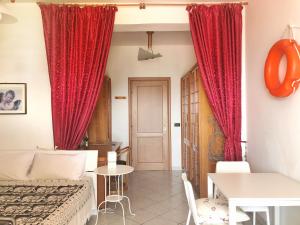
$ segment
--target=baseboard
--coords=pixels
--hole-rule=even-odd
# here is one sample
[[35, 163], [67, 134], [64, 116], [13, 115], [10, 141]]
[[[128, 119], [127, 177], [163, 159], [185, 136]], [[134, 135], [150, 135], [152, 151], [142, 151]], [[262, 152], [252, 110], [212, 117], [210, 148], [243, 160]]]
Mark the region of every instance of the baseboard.
[[172, 167], [172, 171], [182, 171], [182, 168], [180, 167]]

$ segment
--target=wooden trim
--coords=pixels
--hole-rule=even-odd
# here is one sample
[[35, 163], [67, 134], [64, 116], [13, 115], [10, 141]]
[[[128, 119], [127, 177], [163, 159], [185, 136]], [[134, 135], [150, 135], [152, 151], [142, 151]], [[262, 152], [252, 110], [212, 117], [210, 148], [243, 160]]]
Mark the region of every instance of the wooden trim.
[[166, 81], [170, 82], [170, 77], [129, 77], [128, 79], [129, 83], [131, 81]]
[[[146, 9], [147, 6], [166, 6], [164, 7], [173, 6], [179, 6], [198, 5], [207, 5], [226, 4], [235, 4], [248, 5], [248, 1], [229, 1], [221, 2], [223, 1], [212, 2], [206, 1], [208, 2], [196, 2], [198, 3], [190, 2], [179, 2], [167, 3], [169, 2], [153, 3], [149, 2], [149, 3], [144, 2], [140, 3], [119, 3], [103, 2], [99, 3], [95, 2], [87, 3], [76, 2], [76, 3], [71, 2], [57, 3], [55, 4], [75, 5], [86, 6], [93, 5], [108, 5], [120, 7], [126, 6], [124, 7], [131, 6], [137, 6], [141, 9]], [[43, 2], [38, 2], [39, 5], [46, 5], [51, 3]], [[9, 1], [13, 2], [16, 0], [11, 0]]]
[[168, 160], [169, 166], [169, 171], [173, 170], [172, 169], [172, 163], [173, 165], [172, 158], [172, 147], [171, 124], [171, 106], [172, 108], [171, 101], [171, 78], [169, 77], [167, 77], [166, 80], [168, 83], [168, 115], [168, 125], [169, 133], [168, 138], [169, 146], [168, 144], [169, 150], [168, 148], [169, 156], [168, 154], [169, 158]]
[[123, 100], [128, 98], [125, 96], [115, 96], [114, 98], [118, 100]]
[[191, 73], [197, 68], [198, 68], [198, 63], [196, 63], [191, 69], [186, 72], [184, 76], [180, 77], [183, 78], [187, 76]]
[[[132, 81], [167, 81], [168, 93], [168, 130], [169, 128], [168, 137], [168, 171], [172, 170], [172, 154], [171, 129], [171, 78], [169, 77], [129, 77], [128, 80], [128, 106], [129, 126], [129, 146], [132, 146], [132, 114], [131, 110], [132, 106], [132, 90], [131, 92], [132, 85]], [[132, 154], [130, 157], [131, 161], [132, 159]]]
[[[131, 85], [132, 87], [131, 83], [131, 79], [129, 77], [128, 80], [128, 119], [129, 123], [128, 126], [129, 130], [128, 135], [129, 145], [131, 148], [132, 149], [132, 140], [131, 136], [132, 138], [131, 132], [132, 134], [132, 121], [131, 117], [132, 112], [131, 108], [132, 104], [132, 99], [131, 101], [132, 96]], [[132, 160], [132, 151], [130, 153], [130, 165], [133, 165]]]
[[180, 120], [181, 126], [180, 128], [181, 132], [181, 142], [180, 146], [181, 152], [181, 167], [182, 171], [184, 169], [183, 164], [184, 166], [183, 148], [183, 144], [182, 141], [184, 140], [183, 129], [183, 117], [182, 96], [183, 95], [182, 90], [183, 83], [182, 81], [183, 77], [181, 77], [180, 80], [180, 114], [181, 122]]

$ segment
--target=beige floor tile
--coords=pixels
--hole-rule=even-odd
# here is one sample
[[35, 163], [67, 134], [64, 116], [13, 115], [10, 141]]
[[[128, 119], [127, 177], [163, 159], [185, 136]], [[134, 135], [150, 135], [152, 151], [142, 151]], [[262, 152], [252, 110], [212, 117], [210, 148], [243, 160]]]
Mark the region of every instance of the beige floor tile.
[[[138, 223], [127, 218], [126, 217], [125, 224], [126, 225], [140, 225], [140, 223]], [[123, 225], [123, 220], [122, 219], [116, 222], [111, 223], [108, 225]]]
[[141, 198], [130, 199], [131, 201], [132, 208], [136, 210], [143, 209], [145, 209], [156, 203], [156, 202], [152, 200], [147, 198], [148, 197], [139, 197]]
[[152, 220], [146, 222], [142, 225], [177, 225], [178, 223], [170, 221], [160, 217], [156, 217], [158, 218], [155, 218]]
[[[123, 200], [122, 202], [124, 206], [126, 219], [126, 225], [177, 225], [186, 221], [188, 209], [182, 182], [181, 181], [181, 172], [175, 171], [172, 172], [168, 171], [136, 171], [129, 175], [129, 188], [126, 194], [131, 199], [131, 205], [132, 211], [137, 215], [133, 216], [129, 214], [127, 201]], [[99, 220], [97, 225], [123, 225], [123, 220], [121, 207], [118, 204], [114, 214], [100, 214]], [[93, 217], [87, 225], [95, 225], [95, 221]], [[114, 204], [109, 204], [109, 207], [114, 208]]]
[[129, 219], [139, 223], [140, 224], [142, 224], [157, 217], [158, 215], [159, 214], [150, 210], [138, 210], [140, 211], [136, 211], [135, 216], [127, 216]]
[[175, 209], [172, 209], [166, 213], [160, 216], [166, 220], [172, 221], [178, 223], [183, 223], [187, 218], [188, 212], [187, 208], [186, 210], [181, 210], [177, 208], [173, 208]]
[[162, 215], [166, 213], [171, 209], [173, 208], [171, 207], [169, 207], [163, 204], [161, 203], [163, 202], [159, 202], [153, 205], [148, 208], [147, 209], [147, 210], [157, 214], [158, 215]]

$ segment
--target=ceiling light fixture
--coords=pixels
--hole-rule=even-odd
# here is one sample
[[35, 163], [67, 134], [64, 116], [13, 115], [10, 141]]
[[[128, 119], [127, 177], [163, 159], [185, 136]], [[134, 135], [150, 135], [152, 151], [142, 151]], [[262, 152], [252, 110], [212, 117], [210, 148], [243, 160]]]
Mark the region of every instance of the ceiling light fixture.
[[138, 55], [138, 61], [142, 61], [146, 60], [158, 58], [163, 56], [159, 53], [153, 53], [152, 46], [152, 36], [154, 32], [152, 31], [148, 31], [146, 32], [148, 36], [148, 49], [146, 50], [142, 48], [139, 48]]

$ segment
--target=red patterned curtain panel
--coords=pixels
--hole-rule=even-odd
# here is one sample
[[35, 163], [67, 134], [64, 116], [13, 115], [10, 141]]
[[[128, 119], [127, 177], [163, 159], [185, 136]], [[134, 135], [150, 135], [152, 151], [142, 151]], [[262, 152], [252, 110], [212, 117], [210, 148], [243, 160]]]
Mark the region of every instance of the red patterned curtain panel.
[[115, 16], [117, 8], [112, 6], [87, 6], [83, 7], [64, 5], [50, 5], [40, 4], [42, 16], [48, 63], [48, 67], [51, 87], [52, 115], [53, 122], [54, 144], [59, 149], [77, 149], [86, 131], [97, 101], [98, 96], [104, 76], [109, 52], [113, 29]]
[[221, 5], [206, 6], [202, 5], [192, 5], [186, 8], [189, 13], [190, 27], [196, 56], [205, 90], [214, 114], [225, 136], [224, 157], [226, 161], [234, 161], [242, 159], [241, 146], [240, 139], [241, 141], [241, 54], [242, 32], [242, 5], [238, 4], [225, 4]]

